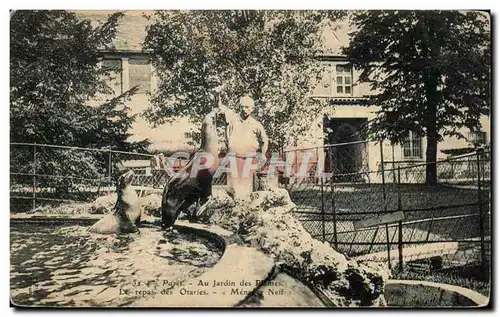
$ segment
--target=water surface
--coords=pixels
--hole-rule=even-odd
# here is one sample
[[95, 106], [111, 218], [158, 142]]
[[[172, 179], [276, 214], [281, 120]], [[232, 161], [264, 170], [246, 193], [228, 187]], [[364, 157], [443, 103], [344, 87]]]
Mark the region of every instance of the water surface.
[[26, 306], [53, 306], [57, 307], [90, 306], [122, 306], [131, 305], [141, 297], [148, 296], [148, 292], [176, 288], [183, 281], [200, 275], [214, 265], [219, 260], [221, 253], [216, 244], [195, 235], [174, 231], [166, 233], [155, 228], [141, 228], [140, 234], [119, 236], [94, 234], [86, 232], [87, 227], [79, 226], [59, 226], [11, 223], [10, 241], [11, 249], [10, 269], [12, 302], [17, 305]]

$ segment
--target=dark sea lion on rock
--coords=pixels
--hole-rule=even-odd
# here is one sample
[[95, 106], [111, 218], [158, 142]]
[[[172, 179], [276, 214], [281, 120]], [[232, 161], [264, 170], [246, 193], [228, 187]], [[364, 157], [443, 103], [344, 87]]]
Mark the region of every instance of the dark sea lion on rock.
[[[179, 173], [181, 176], [171, 178], [165, 186], [162, 198], [161, 216], [162, 228], [168, 228], [173, 226], [181, 211], [187, 212], [191, 222], [196, 220], [196, 213], [200, 206], [207, 202], [212, 193], [212, 182], [213, 176], [219, 164], [218, 149], [218, 140], [216, 127], [217, 111], [215, 108], [204, 118], [201, 131], [201, 151], [197, 152], [209, 154], [213, 157], [213, 164], [207, 168], [196, 171], [193, 178], [191, 177], [193, 166], [196, 168], [195, 160], [200, 160], [200, 164], [205, 164], [204, 158], [195, 155]], [[189, 207], [196, 205], [195, 211], [191, 214], [188, 213]]]
[[136, 226], [140, 223], [141, 211], [140, 204], [138, 196], [135, 190], [130, 185], [135, 172], [129, 171], [119, 177], [117, 184], [117, 200], [113, 212], [106, 215], [88, 229], [88, 232], [106, 234], [122, 234], [139, 232], [139, 230]]

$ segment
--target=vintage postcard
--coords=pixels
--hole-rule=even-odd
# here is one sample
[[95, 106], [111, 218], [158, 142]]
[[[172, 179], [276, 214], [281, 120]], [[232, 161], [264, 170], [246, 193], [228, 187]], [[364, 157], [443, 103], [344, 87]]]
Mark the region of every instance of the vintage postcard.
[[103, 307], [220, 307], [281, 308], [356, 307], [489, 307], [490, 301], [492, 256], [491, 247], [491, 17], [488, 11], [210, 10], [170, 10], [120, 11], [10, 10], [10, 306], [34, 308]]

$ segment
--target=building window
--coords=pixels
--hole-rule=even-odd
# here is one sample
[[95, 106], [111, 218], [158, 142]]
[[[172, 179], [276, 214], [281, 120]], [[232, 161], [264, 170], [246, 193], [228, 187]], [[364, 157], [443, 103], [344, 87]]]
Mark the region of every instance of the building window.
[[192, 133], [190, 132], [185, 132], [184, 135], [185, 138], [187, 139], [192, 137]]
[[422, 147], [422, 138], [417, 134], [410, 131], [407, 136], [403, 141], [403, 157], [407, 159], [421, 159], [423, 154]]
[[469, 142], [472, 143], [475, 147], [479, 147], [486, 144], [486, 132], [482, 131], [479, 131], [475, 132], [469, 132], [468, 139]]
[[340, 65], [325, 62], [323, 71], [319, 76], [314, 92], [314, 95], [318, 97], [332, 97], [348, 95], [352, 95], [352, 82], [353, 84], [352, 66], [348, 64], [344, 64]]
[[129, 72], [130, 88], [138, 86], [138, 93], [143, 94], [151, 90], [151, 71], [148, 59], [134, 59], [130, 58], [129, 61]]
[[112, 89], [115, 95], [119, 95], [123, 92], [122, 77], [122, 63], [121, 59], [104, 59], [102, 62], [102, 66], [108, 73], [107, 79], [109, 87]]
[[336, 93], [339, 94], [351, 94], [352, 92], [352, 69], [351, 65], [346, 64], [344, 65], [336, 65]]

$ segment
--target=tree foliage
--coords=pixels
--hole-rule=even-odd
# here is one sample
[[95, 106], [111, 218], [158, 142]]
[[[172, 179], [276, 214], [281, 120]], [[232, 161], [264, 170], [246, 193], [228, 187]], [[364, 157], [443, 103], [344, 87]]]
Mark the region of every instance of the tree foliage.
[[223, 88], [222, 94], [229, 106], [235, 110], [238, 98], [245, 93], [251, 93], [256, 103], [256, 117], [264, 126], [270, 138], [270, 148], [279, 148], [310, 128], [312, 122], [323, 105], [321, 101], [310, 98], [312, 88], [311, 81], [320, 73], [321, 65], [315, 61], [320, 30], [326, 20], [335, 20], [342, 16], [343, 12], [319, 11], [177, 11], [173, 12], [155, 12], [143, 47], [151, 51], [158, 78], [159, 88], [152, 98], [152, 105], [145, 114], [151, 122], [159, 124], [173, 120], [180, 116], [186, 116], [197, 126], [214, 105], [212, 95], [214, 87], [222, 82]]
[[[10, 98], [11, 141], [65, 145], [87, 147], [107, 147], [123, 150], [144, 150], [147, 142], [128, 143], [129, 131], [135, 118], [127, 114], [128, 109], [124, 103], [136, 90], [133, 89], [118, 96], [111, 96], [112, 91], [105, 82], [110, 70], [99, 66], [100, 51], [113, 49], [113, 40], [116, 34], [116, 28], [122, 13], [109, 15], [107, 22], [99, 26], [93, 27], [91, 21], [79, 18], [73, 13], [65, 11], [16, 11], [11, 18], [10, 49], [10, 81], [11, 87]], [[91, 99], [102, 103], [96, 106], [90, 106]]]
[[[371, 11], [356, 13], [352, 19], [355, 28], [350, 45], [344, 52], [351, 60], [355, 67], [361, 70], [360, 81], [369, 82], [374, 92], [367, 105], [376, 105], [380, 107], [376, 118], [370, 122], [368, 130], [376, 139], [389, 139], [394, 142], [401, 142], [409, 130], [427, 137], [427, 162], [435, 162], [437, 155], [437, 143], [445, 136], [454, 136], [463, 137], [459, 131], [465, 127], [475, 131], [480, 129], [479, 116], [489, 114], [490, 104], [490, 43], [489, 17], [484, 13], [479, 12], [439, 11]], [[435, 164], [430, 164], [427, 170], [427, 183], [436, 183]]]

